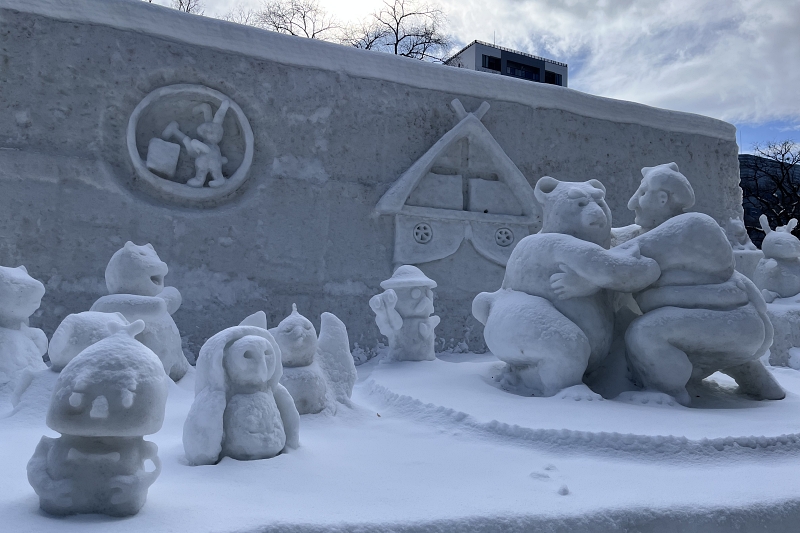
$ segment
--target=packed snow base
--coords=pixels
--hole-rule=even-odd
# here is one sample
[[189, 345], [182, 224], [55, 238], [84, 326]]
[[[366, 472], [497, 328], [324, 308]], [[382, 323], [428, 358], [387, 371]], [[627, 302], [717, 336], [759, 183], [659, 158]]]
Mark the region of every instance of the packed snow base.
[[55, 519], [39, 511], [39, 501], [26, 480], [25, 465], [42, 434], [57, 437], [44, 424], [48, 400], [57, 375], [49, 370], [38, 373], [15, 410], [0, 420], [0, 477], [0, 515], [9, 531], [52, 532], [215, 531], [528, 531], [540, 525], [546, 531], [617, 531], [646, 529], [715, 532], [760, 530], [792, 531], [800, 517], [800, 466], [796, 459], [800, 445], [800, 420], [795, 416], [800, 402], [800, 374], [788, 368], [769, 368], [788, 393], [783, 402], [754, 401], [736, 393], [732, 381], [716, 373], [700, 403], [704, 409], [691, 409], [659, 400], [576, 401], [573, 397], [530, 398], [507, 393], [491, 378], [503, 363], [490, 355], [440, 354], [436, 361], [386, 364], [377, 359], [359, 367], [352, 408], [340, 407], [335, 418], [324, 414], [302, 416], [300, 448], [267, 460], [239, 461], [226, 458], [214, 466], [190, 467], [183, 452], [181, 429], [194, 399], [195, 370], [170, 387], [163, 429], [146, 439], [156, 443], [163, 467], [158, 481], [150, 487], [147, 503], [137, 515], [124, 521], [94, 514]]

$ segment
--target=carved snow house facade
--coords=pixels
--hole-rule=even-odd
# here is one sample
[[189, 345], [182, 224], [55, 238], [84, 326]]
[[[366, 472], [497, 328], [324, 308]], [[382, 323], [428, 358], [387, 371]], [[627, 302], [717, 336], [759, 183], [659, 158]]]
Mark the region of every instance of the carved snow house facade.
[[455, 253], [464, 240], [468, 240], [481, 256], [504, 267], [515, 245], [524, 237], [538, 230], [541, 225], [541, 209], [535, 199], [532, 187], [480, 120], [491, 107], [485, 101], [475, 112], [467, 113], [460, 101], [456, 99], [450, 103], [460, 121], [438, 141], [400, 177], [382, 197], [375, 208], [378, 214], [395, 216], [394, 264], [420, 264], [445, 258]]

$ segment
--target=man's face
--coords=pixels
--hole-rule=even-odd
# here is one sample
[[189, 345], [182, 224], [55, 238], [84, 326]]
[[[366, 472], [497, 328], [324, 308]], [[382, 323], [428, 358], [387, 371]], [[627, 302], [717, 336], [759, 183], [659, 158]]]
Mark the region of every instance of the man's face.
[[646, 230], [653, 229], [670, 218], [682, 212], [682, 210], [673, 205], [667, 192], [657, 186], [649, 176], [642, 179], [640, 186], [628, 202], [628, 209], [635, 212], [635, 223]]

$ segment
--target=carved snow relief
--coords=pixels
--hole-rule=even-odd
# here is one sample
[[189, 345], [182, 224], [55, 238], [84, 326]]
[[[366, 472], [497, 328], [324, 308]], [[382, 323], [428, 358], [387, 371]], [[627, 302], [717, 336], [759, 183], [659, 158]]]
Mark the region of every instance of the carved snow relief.
[[395, 216], [394, 264], [418, 264], [444, 258], [455, 253], [465, 239], [471, 241], [478, 253], [504, 267], [516, 242], [541, 226], [541, 210], [534, 198], [533, 190], [525, 177], [508, 157], [481, 121], [490, 106], [485, 101], [475, 112], [467, 113], [459, 99], [450, 102], [460, 121], [403, 174], [383, 196], [376, 206], [377, 213]]
[[156, 196], [186, 204], [212, 205], [230, 196], [245, 182], [253, 159], [254, 139], [251, 127], [241, 108], [226, 95], [205, 86], [182, 84], [159, 88], [147, 95], [135, 108], [129, 120], [127, 134], [127, 146], [137, 176]]

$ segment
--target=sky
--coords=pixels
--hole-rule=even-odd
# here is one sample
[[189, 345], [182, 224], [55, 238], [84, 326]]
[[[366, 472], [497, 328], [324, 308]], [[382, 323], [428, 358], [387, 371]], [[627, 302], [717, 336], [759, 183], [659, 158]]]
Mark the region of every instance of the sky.
[[[710, 116], [735, 124], [741, 150], [751, 151], [753, 143], [790, 139], [800, 142], [800, 0], [491, 0], [440, 0], [439, 4], [448, 17], [448, 29], [459, 48], [476, 39], [569, 63], [569, 87], [587, 93]], [[380, 7], [382, 0], [319, 0], [323, 8], [345, 22], [362, 19]], [[235, 7], [257, 8], [262, 0], [204, 0], [206, 15], [222, 15]], [[167, 5], [170, 0], [154, 0]]]

